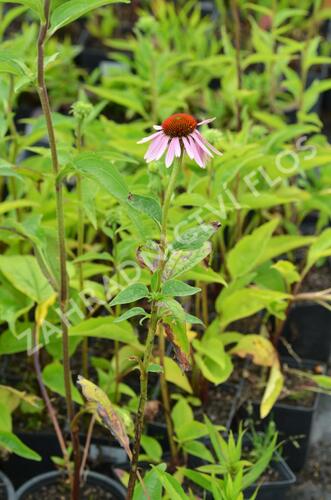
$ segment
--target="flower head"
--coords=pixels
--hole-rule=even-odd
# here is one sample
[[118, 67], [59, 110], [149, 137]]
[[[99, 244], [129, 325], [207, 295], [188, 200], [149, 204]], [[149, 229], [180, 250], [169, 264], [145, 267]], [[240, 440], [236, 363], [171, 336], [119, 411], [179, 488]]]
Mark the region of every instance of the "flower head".
[[213, 157], [212, 152], [221, 156], [221, 153], [210, 144], [201, 134], [197, 129], [198, 126], [212, 122], [215, 118], [205, 120], [198, 122], [193, 116], [183, 113], [177, 113], [169, 117], [163, 121], [162, 125], [154, 125], [154, 129], [158, 132], [144, 138], [137, 143], [141, 144], [147, 142], [151, 142], [144, 158], [148, 163], [152, 161], [159, 160], [167, 150], [165, 163], [167, 168], [171, 166], [175, 157], [180, 157], [184, 151], [202, 168], [205, 168], [208, 157]]

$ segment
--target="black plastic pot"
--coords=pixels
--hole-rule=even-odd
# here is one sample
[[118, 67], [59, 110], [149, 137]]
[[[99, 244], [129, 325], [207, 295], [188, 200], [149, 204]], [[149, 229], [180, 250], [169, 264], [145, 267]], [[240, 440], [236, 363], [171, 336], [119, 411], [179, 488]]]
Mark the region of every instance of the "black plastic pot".
[[[33, 433], [28, 432], [24, 433], [18, 433], [18, 435], [26, 445], [30, 447], [39, 454], [42, 458], [41, 462], [32, 461], [13, 454], [5, 461], [1, 462], [1, 469], [10, 479], [16, 488], [18, 488], [27, 481], [38, 475], [54, 471], [54, 464], [51, 459], [52, 456], [61, 456], [61, 452], [55, 434], [50, 432], [43, 432]], [[99, 465], [104, 465], [102, 471], [113, 477], [111, 467], [118, 467], [127, 462], [127, 457], [123, 449], [116, 445], [112, 446], [110, 440], [104, 439], [93, 439], [91, 445], [89, 452], [89, 463], [94, 470], [99, 470]], [[82, 445], [85, 441], [85, 436], [81, 436]]]
[[12, 484], [8, 477], [0, 471], [0, 500], [14, 500], [16, 499], [14, 489]]
[[[59, 471], [54, 471], [37, 476], [27, 482], [17, 491], [16, 500], [24, 500], [29, 495], [33, 495], [33, 498], [38, 498], [38, 493], [42, 487], [51, 485], [57, 482], [57, 480], [64, 475]], [[102, 488], [107, 494], [111, 493], [114, 500], [126, 500], [126, 490], [121, 484], [103, 475], [88, 471], [86, 480], [88, 485], [96, 485]]]
[[[257, 427], [265, 428], [271, 418], [275, 422], [279, 435], [280, 440], [285, 440], [284, 444], [282, 448], [282, 455], [285, 459], [289, 467], [295, 472], [300, 471], [305, 464], [309, 447], [311, 432], [320, 395], [317, 392], [314, 396], [314, 401], [311, 407], [297, 406], [292, 405], [281, 402], [276, 403], [268, 417], [259, 422], [259, 412], [260, 402], [252, 402], [253, 416]], [[282, 358], [282, 363], [287, 363], [290, 367], [303, 370], [306, 369], [311, 370], [317, 363], [311, 360], [303, 360], [300, 364], [291, 358]]]
[[[298, 356], [304, 359], [311, 359], [327, 363], [329, 361], [331, 353], [331, 311], [318, 304], [309, 303], [299, 304], [292, 307], [289, 314], [284, 327], [283, 336], [291, 346]], [[288, 354], [285, 346], [279, 342], [279, 352], [282, 354]]]
[[[271, 482], [266, 482], [262, 484], [259, 488], [256, 498], [256, 500], [279, 500], [285, 497], [285, 495], [289, 489], [296, 481], [296, 477], [285, 461], [281, 457], [276, 461], [271, 463], [271, 466], [277, 471], [279, 475], [279, 479]], [[250, 499], [256, 489], [259, 485], [259, 483], [252, 485], [244, 491], [245, 499]]]

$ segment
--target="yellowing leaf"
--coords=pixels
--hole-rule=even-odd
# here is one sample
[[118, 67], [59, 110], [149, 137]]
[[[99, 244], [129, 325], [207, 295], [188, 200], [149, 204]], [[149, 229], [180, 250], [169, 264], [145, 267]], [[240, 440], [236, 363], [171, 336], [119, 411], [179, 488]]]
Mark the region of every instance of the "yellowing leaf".
[[108, 397], [104, 391], [95, 384], [81, 376], [78, 376], [78, 384], [81, 386], [83, 394], [89, 403], [96, 403], [96, 410], [99, 417], [103, 423], [110, 431], [125, 450], [130, 460], [132, 457], [132, 453], [129, 444], [129, 439], [126, 433], [125, 427], [121, 419], [113, 407]]
[[284, 382], [284, 378], [280, 368], [279, 361], [272, 366], [270, 373], [268, 382], [261, 402], [260, 409], [260, 414], [261, 418], [265, 418], [269, 413], [274, 405], [283, 387]]
[[[193, 392], [190, 384], [186, 375], [182, 372], [180, 368], [175, 361], [171, 358], [166, 356], [164, 359], [164, 367], [165, 377], [167, 381], [176, 385], [187, 392], [191, 394]], [[154, 361], [159, 362], [158, 357]]]
[[278, 359], [277, 353], [272, 343], [266, 338], [256, 334], [247, 334], [242, 337], [239, 341], [237, 345], [231, 350], [231, 353], [236, 354], [244, 359], [247, 355], [251, 357], [254, 364], [264, 366], [273, 366]]
[[54, 292], [49, 298], [42, 302], [36, 307], [35, 314], [35, 320], [38, 327], [41, 327], [43, 323], [47, 316], [49, 307], [53, 305], [56, 299], [56, 295]]

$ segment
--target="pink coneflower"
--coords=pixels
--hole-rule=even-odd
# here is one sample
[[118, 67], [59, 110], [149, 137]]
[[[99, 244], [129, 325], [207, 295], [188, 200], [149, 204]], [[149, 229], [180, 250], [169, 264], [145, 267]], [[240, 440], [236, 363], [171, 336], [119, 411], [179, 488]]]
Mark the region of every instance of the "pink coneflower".
[[152, 141], [144, 157], [147, 162], [159, 160], [167, 149], [165, 164], [167, 168], [171, 166], [175, 157], [180, 157], [184, 149], [190, 158], [195, 160], [201, 168], [205, 168], [208, 157], [213, 157], [212, 150], [215, 154], [222, 155], [212, 145], [207, 142], [197, 129], [198, 126], [212, 122], [216, 118], [207, 119], [198, 123], [196, 119], [192, 116], [184, 113], [177, 113], [164, 120], [161, 126], [155, 124], [153, 128], [158, 132], [142, 139], [138, 144]]

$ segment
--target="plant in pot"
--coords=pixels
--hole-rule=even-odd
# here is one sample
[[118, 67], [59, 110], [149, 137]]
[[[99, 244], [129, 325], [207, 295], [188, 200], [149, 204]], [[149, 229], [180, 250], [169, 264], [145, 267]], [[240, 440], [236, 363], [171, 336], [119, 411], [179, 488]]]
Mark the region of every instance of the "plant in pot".
[[[279, 492], [284, 493], [295, 480], [294, 476], [283, 461], [275, 454], [277, 447], [277, 434], [274, 430], [258, 438], [252, 439], [240, 429], [236, 438], [231, 432], [227, 440], [221, 435], [215, 426], [206, 418], [206, 423], [208, 430], [209, 445], [203, 457], [204, 464], [193, 468], [183, 468], [179, 470], [180, 476], [190, 481], [191, 489], [194, 484], [207, 492], [207, 498], [221, 499], [246, 498], [254, 498], [265, 499], [278, 498]], [[278, 477], [278, 481], [268, 481], [273, 477]]]

